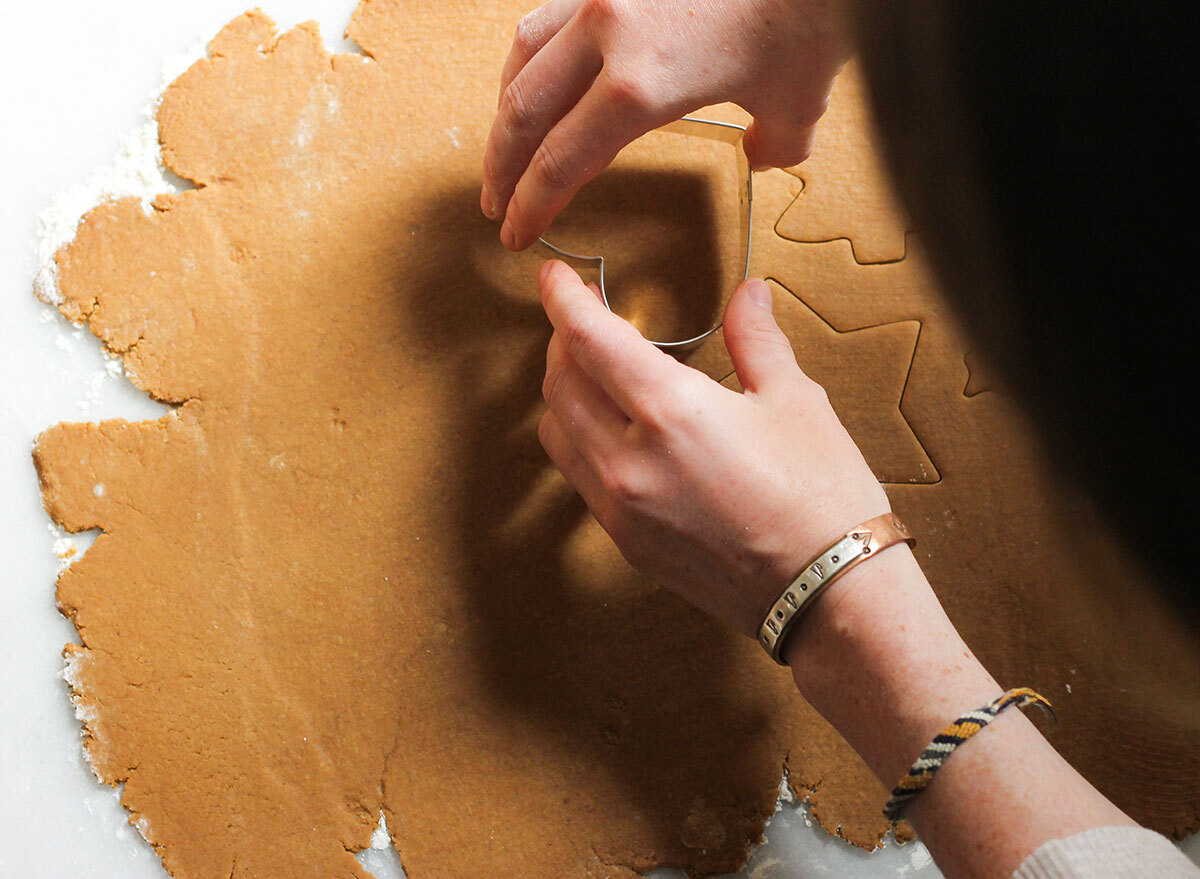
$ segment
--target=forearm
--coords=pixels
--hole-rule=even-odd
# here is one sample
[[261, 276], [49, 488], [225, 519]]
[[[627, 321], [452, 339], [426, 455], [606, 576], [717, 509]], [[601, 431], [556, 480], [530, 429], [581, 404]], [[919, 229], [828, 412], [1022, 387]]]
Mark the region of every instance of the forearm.
[[[945, 614], [908, 547], [898, 545], [842, 577], [801, 620], [785, 651], [801, 694], [841, 732], [885, 785], [891, 788], [937, 732], [960, 714], [988, 703], [1003, 691], [964, 643]], [[1056, 753], [1029, 720], [1010, 708], [953, 754], [930, 785], [910, 805], [906, 813], [947, 877], [1006, 877], [1041, 843], [1095, 826], [1133, 824]]]
[[[772, 316], [770, 290], [759, 280], [740, 285], [724, 311], [725, 342], [745, 393], [733, 392], [657, 350], [606, 308], [569, 267], [554, 262], [540, 272], [543, 302], [556, 331], [547, 352], [546, 413], [538, 429], [541, 443], [633, 565], [744, 634], [753, 634], [782, 585], [832, 533], [886, 511], [887, 498], [821, 390], [798, 370], [790, 345]], [[943, 725], [999, 696], [1001, 688], [971, 654], [944, 613], [907, 546], [897, 545], [862, 563], [830, 586], [801, 619], [784, 650], [801, 692], [839, 730], [890, 788]], [[1025, 718], [1011, 709], [953, 754], [942, 771], [910, 806], [908, 814], [948, 877], [1007, 876], [1040, 843], [1090, 827], [1130, 822], [1065, 764]]]

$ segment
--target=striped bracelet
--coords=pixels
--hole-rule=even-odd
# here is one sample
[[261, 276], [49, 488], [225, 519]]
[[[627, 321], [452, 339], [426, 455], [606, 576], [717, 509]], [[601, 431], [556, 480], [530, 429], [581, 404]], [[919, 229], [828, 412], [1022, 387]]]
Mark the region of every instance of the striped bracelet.
[[895, 821], [900, 819], [907, 804], [925, 788], [955, 749], [986, 726], [1002, 711], [1010, 706], [1023, 707], [1029, 704], [1036, 704], [1055, 716], [1050, 701], [1029, 688], [1017, 688], [1010, 690], [983, 707], [960, 717], [937, 734], [893, 790], [882, 812], [888, 820]]

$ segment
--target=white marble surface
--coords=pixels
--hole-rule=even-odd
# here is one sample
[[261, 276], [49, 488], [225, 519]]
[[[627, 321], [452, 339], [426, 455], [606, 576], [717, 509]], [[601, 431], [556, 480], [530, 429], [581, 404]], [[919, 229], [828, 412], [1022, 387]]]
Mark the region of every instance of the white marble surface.
[[[169, 4], [156, 0], [42, 0], [33, 4], [3, 0], [0, 16], [11, 39], [0, 60], [4, 133], [0, 141], [0, 326], [5, 336], [0, 351], [0, 713], [0, 878], [157, 879], [166, 875], [154, 853], [127, 822], [115, 792], [98, 784], [81, 758], [79, 729], [59, 675], [63, 643], [75, 640], [73, 629], [54, 609], [53, 580], [59, 563], [52, 549], [57, 537], [41, 507], [29, 451], [35, 434], [58, 421], [153, 417], [163, 410], [106, 368], [97, 341], [85, 330], [74, 328], [33, 297], [30, 286], [38, 268], [34, 244], [36, 218], [55, 194], [85, 180], [94, 169], [109, 164], [123, 134], [138, 125], [140, 108], [158, 83], [163, 56], [180, 53], [251, 4], [251, 0], [198, 0]], [[787, 807], [767, 827], [768, 844], [757, 851], [742, 875], [762, 879], [836, 876], [925, 879], [939, 875], [922, 845], [890, 846], [868, 855], [810, 825], [803, 809]], [[329, 44], [338, 48], [353, 0], [261, 0], [267, 12], [284, 25], [317, 18]], [[381, 879], [402, 876], [395, 852], [369, 849], [360, 860]]]

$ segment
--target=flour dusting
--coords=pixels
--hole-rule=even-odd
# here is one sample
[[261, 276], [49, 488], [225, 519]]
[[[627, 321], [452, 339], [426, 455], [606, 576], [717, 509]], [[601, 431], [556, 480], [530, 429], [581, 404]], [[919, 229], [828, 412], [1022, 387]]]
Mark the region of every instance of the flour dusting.
[[130, 818], [141, 837], [148, 843], [152, 843], [150, 826], [148, 821], [145, 816], [139, 814], [135, 820]]
[[60, 562], [60, 569], [69, 566], [70, 562], [78, 555], [78, 549], [73, 538], [67, 537], [55, 539], [52, 546], [53, 551]]
[[[105, 201], [130, 196], [139, 198], [147, 213], [154, 197], [161, 192], [176, 192], [180, 189], [171, 182], [161, 161], [156, 112], [167, 87], [196, 60], [206, 57], [210, 35], [197, 42], [185, 52], [164, 58], [161, 81], [142, 109], [142, 123], [123, 138], [112, 164], [93, 172], [86, 181], [56, 195], [38, 216], [36, 231], [36, 256], [40, 268], [34, 280], [34, 291], [40, 300], [52, 306], [62, 303], [55, 254], [74, 238], [80, 220], [89, 210]], [[60, 675], [70, 688], [70, 698], [76, 718], [82, 724], [81, 733], [92, 736], [94, 745], [99, 739], [96, 706], [83, 701], [80, 673], [86, 652], [68, 652]], [[95, 531], [72, 537], [51, 521], [48, 525], [60, 569], [67, 566], [84, 552], [95, 536]], [[104, 351], [104, 370], [90, 377], [85, 398], [78, 404], [81, 411], [87, 411], [98, 398], [105, 379], [116, 379], [125, 373], [121, 359]], [[59, 349], [68, 350], [81, 343], [84, 330], [78, 329], [56, 338]], [[93, 490], [98, 497], [104, 493], [104, 486], [98, 483]], [[138, 826], [139, 832], [146, 836], [149, 829]]]
[[377, 850], [385, 850], [389, 848], [391, 844], [390, 834], [388, 830], [384, 814], [381, 811], [379, 824], [373, 832], [371, 837], [370, 848]]
[[57, 252], [74, 238], [80, 220], [84, 214], [102, 202], [130, 196], [139, 198], [145, 211], [149, 213], [152, 199], [161, 192], [178, 192], [179, 188], [167, 178], [161, 157], [156, 114], [163, 95], [170, 84], [195, 61], [207, 57], [207, 43], [217, 29], [184, 52], [164, 58], [161, 82], [142, 109], [142, 123], [123, 138], [111, 165], [94, 171], [84, 183], [75, 185], [53, 197], [48, 207], [37, 218], [36, 243], [37, 260], [40, 267], [34, 281], [34, 293], [45, 303], [56, 306], [63, 301], [58, 286], [58, 269], [54, 258]]
[[797, 803], [797, 797], [790, 783], [788, 770], [785, 765], [783, 769], [778, 795], [775, 807], [775, 812], [780, 811], [785, 805], [793, 805]]
[[910, 844], [910, 865], [915, 870], [921, 870], [929, 868], [933, 863], [932, 856], [924, 845], [919, 840]]
[[76, 718], [87, 727], [97, 719], [98, 713], [94, 706], [83, 701], [81, 695], [82, 687], [79, 676], [84, 659], [88, 654], [82, 651], [71, 651], [65, 656], [63, 668], [59, 676], [67, 683], [70, 689], [70, 697]]
[[376, 879], [405, 879], [406, 874], [397, 851], [392, 845], [385, 818], [381, 810], [379, 823], [372, 834], [369, 846], [354, 854], [368, 876], [376, 877]]
[[52, 540], [52, 550], [56, 558], [59, 571], [63, 570], [82, 554], [83, 547], [79, 545], [78, 540], [52, 521], [47, 521], [47, 528]]

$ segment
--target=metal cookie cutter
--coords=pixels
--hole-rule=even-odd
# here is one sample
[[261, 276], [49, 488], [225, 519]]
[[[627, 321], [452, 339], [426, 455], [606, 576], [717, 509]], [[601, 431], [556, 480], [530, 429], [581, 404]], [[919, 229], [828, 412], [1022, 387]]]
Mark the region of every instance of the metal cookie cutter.
[[[730, 144], [735, 150], [738, 172], [738, 193], [740, 213], [740, 238], [744, 245], [743, 280], [749, 277], [751, 252], [753, 205], [752, 173], [742, 143], [746, 128], [740, 125], [692, 117], [685, 117], [656, 129], [659, 131], [703, 138]], [[605, 306], [612, 312], [605, 285], [605, 257], [598, 255], [585, 255], [568, 252], [552, 244], [543, 237], [538, 241], [553, 253], [568, 260], [594, 267], [598, 270], [600, 293]], [[720, 322], [692, 338], [675, 341], [650, 341], [654, 345], [663, 349], [679, 349], [696, 344], [716, 332], [722, 326]]]

